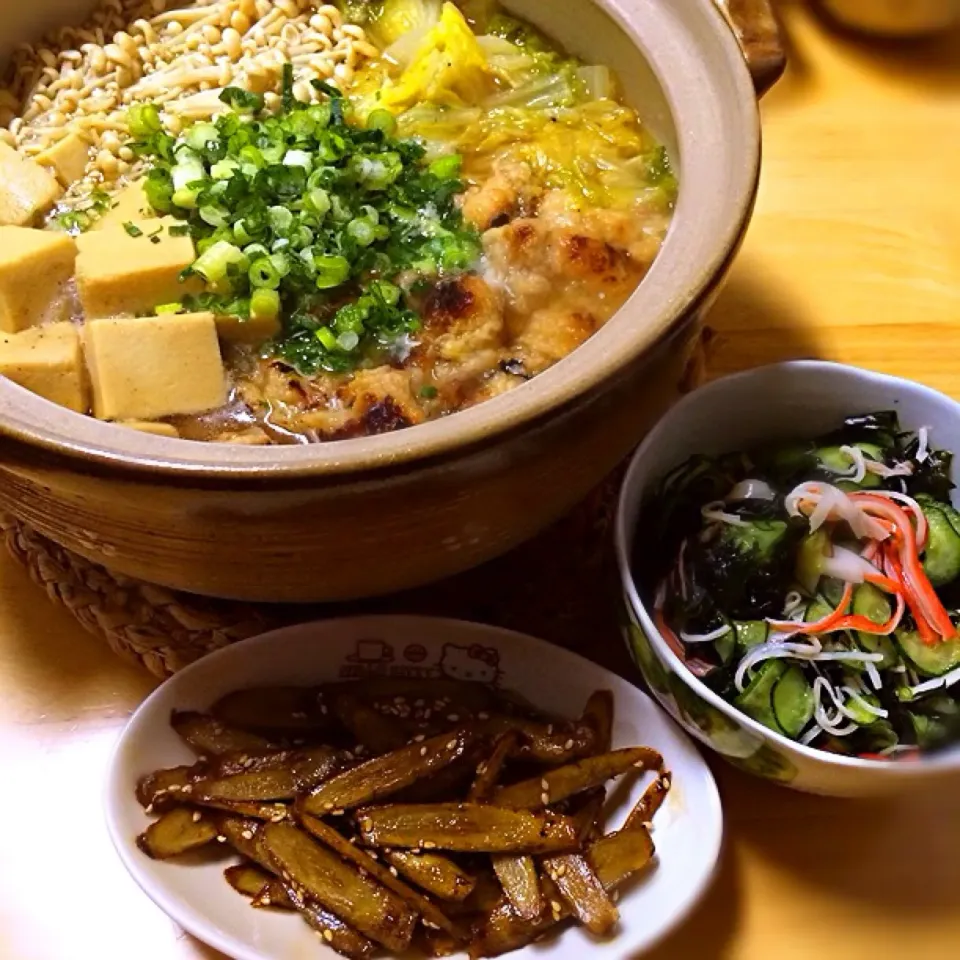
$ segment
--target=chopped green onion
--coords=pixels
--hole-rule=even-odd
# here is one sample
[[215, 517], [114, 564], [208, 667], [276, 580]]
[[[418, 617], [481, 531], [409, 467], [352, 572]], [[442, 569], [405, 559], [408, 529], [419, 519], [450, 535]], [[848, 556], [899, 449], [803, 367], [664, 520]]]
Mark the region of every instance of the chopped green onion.
[[221, 92], [219, 100], [239, 111], [257, 113], [263, 110], [264, 104], [264, 98], [259, 94], [236, 87], [228, 87]]
[[196, 123], [186, 134], [185, 141], [190, 148], [200, 153], [207, 148], [209, 143], [218, 141], [220, 135], [218, 129], [213, 124], [207, 123]]
[[433, 399], [437, 397], [438, 393], [438, 389], [432, 385], [424, 385], [419, 392], [421, 397], [425, 399]]
[[236, 160], [230, 158], [226, 158], [212, 165], [210, 172], [211, 177], [216, 180], [229, 180], [240, 168], [240, 163]]
[[284, 233], [290, 229], [294, 221], [294, 215], [287, 207], [275, 206], [269, 209], [268, 213], [269, 219], [272, 229], [278, 233]]
[[388, 110], [380, 108], [372, 111], [368, 116], [366, 123], [367, 129], [381, 131], [387, 136], [393, 136], [397, 128], [397, 122], [393, 114]]
[[327, 350], [338, 350], [339, 343], [337, 338], [328, 327], [321, 327], [316, 330], [315, 334], [316, 338], [320, 341]]
[[318, 289], [322, 290], [334, 288], [344, 283], [350, 275], [350, 265], [348, 260], [341, 256], [319, 256], [314, 258], [314, 263], [317, 273], [315, 282]]
[[458, 154], [453, 154], [438, 158], [431, 163], [428, 169], [430, 174], [442, 180], [457, 179], [460, 175], [462, 167], [462, 157]]
[[128, 127], [131, 135], [137, 139], [144, 140], [161, 131], [162, 125], [158, 108], [152, 104], [135, 104], [128, 109], [127, 118]]
[[259, 288], [276, 289], [280, 286], [281, 275], [269, 258], [261, 258], [251, 265], [249, 271], [249, 278], [251, 286], [255, 289]]
[[251, 319], [258, 320], [276, 318], [280, 313], [281, 302], [279, 293], [275, 290], [260, 288], [253, 291], [250, 301], [249, 311]]
[[226, 279], [229, 266], [233, 265], [238, 266], [245, 263], [247, 258], [239, 248], [225, 241], [219, 241], [210, 246], [197, 260], [192, 267], [192, 271], [211, 283], [219, 284]]
[[185, 311], [182, 303], [174, 302], [175, 303], [170, 303], [158, 305], [155, 309], [156, 315], [179, 314]]
[[313, 161], [311, 154], [304, 150], [295, 149], [287, 151], [283, 159], [284, 166], [293, 166], [300, 167], [308, 171], [312, 169]]
[[359, 344], [360, 340], [359, 334], [353, 331], [346, 331], [337, 336], [337, 344], [344, 352], [350, 352], [356, 349]]
[[122, 225], [125, 231], [131, 238], [138, 238], [143, 236], [143, 230], [131, 222], [126, 222]]
[[360, 218], [350, 222], [347, 227], [347, 233], [359, 244], [364, 247], [368, 247], [374, 242], [375, 236], [375, 225], [366, 219]]

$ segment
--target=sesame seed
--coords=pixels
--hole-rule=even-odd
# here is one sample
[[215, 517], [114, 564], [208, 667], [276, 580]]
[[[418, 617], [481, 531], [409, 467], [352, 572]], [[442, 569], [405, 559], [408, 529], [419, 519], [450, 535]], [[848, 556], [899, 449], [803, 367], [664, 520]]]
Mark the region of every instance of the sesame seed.
[[169, 791], [172, 792], [179, 792], [182, 788], [178, 785], [174, 784], [169, 787]]
[[145, 813], [150, 814], [154, 813], [154, 807], [153, 803], [151, 803], [147, 805], [145, 809]]
[[477, 775], [482, 775], [486, 773], [487, 767], [486, 763], [481, 762], [476, 769]]
[[245, 839], [252, 840], [254, 835], [251, 830], [247, 829], [247, 830], [242, 831], [241, 836]]
[[199, 811], [195, 811], [192, 816], [192, 821], [197, 824], [202, 819], [202, 815]]
[[428, 707], [425, 711], [424, 709], [423, 718], [425, 720], [429, 720], [432, 714], [432, 712]]
[[425, 928], [436, 930], [440, 928], [437, 925], [428, 920], [424, 919], [422, 922]]
[[326, 802], [324, 805], [324, 810], [328, 811], [332, 811], [334, 807], [333, 803], [331, 802]]
[[485, 712], [479, 712], [477, 715], [478, 719], [483, 720], [488, 720], [489, 718], [489, 714]]
[[361, 828], [366, 832], [372, 830], [374, 825], [372, 819], [368, 818], [364, 818], [361, 822]]
[[566, 873], [567, 869], [564, 864], [560, 864], [556, 870], [556, 878], [562, 878]]
[[181, 792], [184, 794], [188, 794], [192, 793], [193, 785], [188, 784], [183, 786]]
[[270, 895], [266, 894], [259, 898], [259, 904], [263, 906], [267, 906], [271, 905], [271, 900]]
[[247, 758], [243, 763], [243, 767], [247, 769], [255, 765], [255, 761], [253, 758]]
[[548, 736], [552, 735], [554, 731], [554, 726], [551, 724], [547, 726], [547, 731], [546, 731]]
[[423, 844], [424, 849], [434, 849], [438, 846], [434, 841], [424, 841]]
[[620, 891], [619, 891], [614, 890], [612, 894], [612, 899], [614, 903], [618, 902], [620, 898]]
[[410, 850], [411, 853], [416, 855], [421, 853], [421, 851], [420, 847], [415, 847]]
[[451, 750], [455, 749], [457, 745], [457, 741], [455, 739], [450, 741], [446, 745], [446, 749]]
[[323, 930], [323, 939], [328, 942], [332, 942], [334, 938], [332, 931], [328, 929]]
[[307, 713], [300, 711], [296, 711], [292, 713], [292, 718], [298, 720], [307, 720]]
[[379, 860], [379, 857], [376, 851], [368, 851], [368, 855], [373, 859], [375, 860]]
[[219, 843], [225, 843], [227, 839], [226, 836], [222, 835], [218, 835], [215, 840]]
[[417, 734], [419, 735], [414, 736], [413, 741], [416, 742], [423, 742], [425, 738], [426, 737], [422, 734]]
[[328, 711], [328, 707], [324, 704], [323, 703], [320, 707], [321, 714], [323, 715], [327, 715]]
[[425, 702], [422, 698], [420, 699], [415, 700], [414, 705], [416, 707], [421, 707], [425, 706]]
[[541, 780], [541, 787], [544, 792], [549, 791], [550, 787], [549, 783], [545, 778]]
[[540, 798], [543, 805], [548, 805], [550, 801], [549, 793], [542, 793]]
[[241, 755], [238, 759], [239, 760], [237, 762], [241, 765], [245, 765], [249, 758], [245, 755]]
[[292, 740], [292, 744], [297, 747], [301, 747], [305, 745], [306, 741], [300, 738]]
[[568, 751], [573, 749], [574, 745], [574, 739], [568, 739], [564, 745], [564, 750]]
[[392, 866], [389, 868], [389, 872], [395, 877], [399, 876], [398, 875], [398, 871], [396, 867]]
[[424, 746], [422, 746], [419, 752], [421, 757], [423, 757], [427, 756], [428, 752], [428, 748]]
[[449, 714], [447, 718], [449, 722], [457, 722], [460, 718], [458, 714]]
[[645, 769], [645, 764], [642, 760], [634, 763], [634, 767], [641, 770]]
[[345, 814], [345, 810], [341, 808], [337, 808], [332, 811], [332, 816], [342, 816]]

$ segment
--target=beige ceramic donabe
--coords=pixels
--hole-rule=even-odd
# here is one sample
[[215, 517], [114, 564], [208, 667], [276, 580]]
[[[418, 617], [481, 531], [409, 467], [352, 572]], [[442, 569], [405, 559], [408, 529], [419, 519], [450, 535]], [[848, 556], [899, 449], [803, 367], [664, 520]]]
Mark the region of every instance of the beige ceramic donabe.
[[[760, 90], [775, 80], [784, 66], [775, 24], [766, 0], [725, 0], [722, 14], [713, 0], [653, 3], [648, 0], [578, 0], [574, 3], [507, 0], [509, 10], [529, 19], [585, 60], [608, 64], [620, 75], [629, 99], [670, 150], [680, 171], [681, 189], [674, 222], [660, 257], [622, 312], [572, 355], [514, 392], [443, 420], [383, 436], [302, 447], [250, 448], [193, 443], [124, 430], [59, 408], [0, 378], [0, 507], [69, 549], [130, 576], [198, 593], [257, 600], [327, 600], [375, 595], [431, 581], [488, 560], [536, 533], [571, 507], [620, 461], [676, 396], [709, 306], [745, 233], [755, 198], [760, 162], [760, 130], [754, 83], [744, 61], [745, 49]], [[28, 10], [6, 3], [0, 11], [0, 35], [8, 41], [38, 28], [38, 19], [80, 18], [83, 11], [63, 0], [35, 1]]]

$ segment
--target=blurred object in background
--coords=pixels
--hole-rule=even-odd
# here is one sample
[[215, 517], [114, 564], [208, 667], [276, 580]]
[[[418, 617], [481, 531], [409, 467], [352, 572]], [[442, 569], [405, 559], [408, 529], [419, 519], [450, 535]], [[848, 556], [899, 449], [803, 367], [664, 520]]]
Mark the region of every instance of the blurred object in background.
[[821, 6], [839, 23], [852, 29], [887, 37], [907, 37], [920, 36], [949, 29], [960, 23], [960, 0], [819, 0]]

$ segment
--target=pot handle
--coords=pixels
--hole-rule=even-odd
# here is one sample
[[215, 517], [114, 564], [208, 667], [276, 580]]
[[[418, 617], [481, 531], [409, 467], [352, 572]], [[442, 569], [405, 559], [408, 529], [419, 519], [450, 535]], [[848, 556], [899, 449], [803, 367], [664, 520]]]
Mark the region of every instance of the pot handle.
[[770, 0], [715, 0], [716, 4], [732, 28], [742, 49], [758, 95], [762, 97], [781, 77], [786, 67], [786, 53], [779, 24]]

